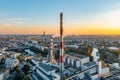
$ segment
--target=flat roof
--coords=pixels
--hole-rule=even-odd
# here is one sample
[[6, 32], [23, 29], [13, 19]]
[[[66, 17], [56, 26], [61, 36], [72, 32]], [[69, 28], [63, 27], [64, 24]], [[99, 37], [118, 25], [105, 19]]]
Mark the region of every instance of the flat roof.
[[70, 51], [67, 55], [73, 56], [79, 58], [86, 58], [87, 56], [75, 53], [71, 52]]
[[97, 62], [89, 62], [82, 64], [87, 67], [92, 67], [98, 64], [95, 63]]
[[47, 72], [55, 70], [57, 70], [57, 67], [45, 64], [41, 64], [43, 63], [39, 64], [39, 66]]
[[40, 80], [45, 80], [41, 77], [36, 73], [33, 74]]
[[77, 70], [71, 67], [66, 70], [68, 70], [74, 72], [78, 71]]
[[[47, 78], [52, 79], [53, 77], [54, 76], [48, 75], [39, 68], [37, 67], [38, 70], [44, 74]], [[39, 76], [39, 75], [38, 74], [38, 76]]]

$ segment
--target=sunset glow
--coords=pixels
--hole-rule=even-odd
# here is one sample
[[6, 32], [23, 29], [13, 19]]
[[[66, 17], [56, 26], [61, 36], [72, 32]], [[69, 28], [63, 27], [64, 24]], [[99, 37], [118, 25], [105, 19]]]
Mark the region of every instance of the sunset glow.
[[0, 33], [5, 34], [42, 34], [44, 30], [48, 34], [59, 34], [59, 18], [58, 14], [62, 11], [64, 14], [64, 34], [98, 34], [96, 35], [103, 34], [107, 34], [105, 35], [114, 34], [119, 35], [120, 33], [120, 0], [102, 0], [96, 1], [98, 0], [93, 0], [92, 2], [89, 0], [86, 1], [82, 0], [61, 0], [59, 1], [55, 0], [51, 1], [47, 0], [37, 1], [36, 2], [33, 0], [19, 0], [21, 1], [12, 0], [15, 2], [13, 2], [9, 0], [1, 0], [0, 3]]

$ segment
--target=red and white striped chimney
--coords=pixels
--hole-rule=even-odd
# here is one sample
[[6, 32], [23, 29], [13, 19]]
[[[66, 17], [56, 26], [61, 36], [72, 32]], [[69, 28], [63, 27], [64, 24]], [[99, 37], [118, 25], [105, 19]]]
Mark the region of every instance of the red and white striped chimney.
[[63, 13], [60, 13], [60, 61], [61, 67], [61, 71], [63, 71], [64, 67], [64, 47], [63, 34]]

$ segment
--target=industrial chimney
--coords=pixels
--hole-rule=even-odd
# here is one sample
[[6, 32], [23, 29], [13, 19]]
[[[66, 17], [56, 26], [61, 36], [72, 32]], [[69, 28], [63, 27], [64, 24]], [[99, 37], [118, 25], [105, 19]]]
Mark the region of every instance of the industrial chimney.
[[50, 62], [53, 63], [53, 37], [51, 35], [50, 40]]
[[61, 73], [63, 71], [64, 67], [64, 47], [63, 34], [63, 13], [60, 13], [60, 62], [61, 66], [60, 64], [61, 68]]

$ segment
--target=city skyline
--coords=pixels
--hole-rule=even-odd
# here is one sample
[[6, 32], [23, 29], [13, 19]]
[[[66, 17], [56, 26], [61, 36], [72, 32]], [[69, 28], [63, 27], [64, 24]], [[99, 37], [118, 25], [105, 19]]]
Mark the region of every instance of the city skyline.
[[65, 0], [67, 1], [61, 0], [60, 1], [54, 0], [50, 1], [46, 0], [37, 1], [29, 0], [22, 0], [18, 1], [14, 0], [11, 1], [7, 0], [1, 0], [0, 3], [0, 33], [5, 34], [42, 34], [44, 30], [45, 32], [46, 30], [46, 34], [59, 34], [59, 18], [58, 14], [61, 12], [65, 13], [64, 14], [64, 33], [67, 34], [93, 34], [91, 35], [100, 34], [115, 34], [119, 35], [120, 33], [120, 1], [118, 0], [95, 0], [91, 1], [87, 0]]

